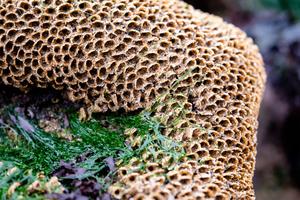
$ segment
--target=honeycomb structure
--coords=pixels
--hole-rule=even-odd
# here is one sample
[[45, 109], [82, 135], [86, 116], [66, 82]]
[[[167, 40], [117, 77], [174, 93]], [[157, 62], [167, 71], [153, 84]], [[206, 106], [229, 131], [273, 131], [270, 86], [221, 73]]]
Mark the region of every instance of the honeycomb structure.
[[[118, 171], [118, 181], [108, 190], [116, 199], [183, 199], [254, 199], [254, 194], [252, 180], [255, 162], [256, 146], [257, 117], [265, 80], [262, 58], [253, 42], [240, 30], [232, 25], [226, 23], [220, 18], [194, 9], [185, 3], [177, 0], [3, 0], [0, 3], [0, 82], [20, 89], [25, 92], [33, 88], [52, 88], [63, 91], [68, 99], [75, 102], [82, 102], [85, 106], [81, 111], [82, 117], [87, 117], [94, 112], [100, 112], [124, 110], [125, 112], [151, 108], [154, 112], [154, 117], [165, 127], [163, 133], [174, 140], [182, 142], [187, 154], [180, 163], [172, 163], [168, 157], [160, 154], [150, 155], [145, 153], [143, 161], [132, 160], [127, 166], [121, 167]], [[147, 163], [145, 169], [138, 167], [141, 162]]]

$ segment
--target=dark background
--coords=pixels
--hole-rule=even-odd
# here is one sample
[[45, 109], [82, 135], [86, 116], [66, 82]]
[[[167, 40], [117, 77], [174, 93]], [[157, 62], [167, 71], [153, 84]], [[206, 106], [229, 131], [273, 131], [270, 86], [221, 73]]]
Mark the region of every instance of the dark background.
[[244, 30], [256, 43], [259, 46], [265, 62], [265, 66], [268, 76], [268, 80], [259, 118], [260, 124], [258, 135], [258, 151], [255, 175], [254, 179], [256, 194], [258, 200], [267, 200], [271, 199], [282, 200], [293, 200], [300, 199], [300, 132], [299, 128], [300, 122], [300, 0], [185, 0], [196, 8], [214, 14], [221, 16], [227, 21], [232, 23]]

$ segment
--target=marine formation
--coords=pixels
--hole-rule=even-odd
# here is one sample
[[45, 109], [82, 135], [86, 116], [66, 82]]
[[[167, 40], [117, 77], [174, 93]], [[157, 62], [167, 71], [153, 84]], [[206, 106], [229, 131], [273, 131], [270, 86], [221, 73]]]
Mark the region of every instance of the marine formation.
[[[53, 88], [60, 91], [70, 101], [82, 103], [81, 118], [87, 118], [94, 112], [121, 111], [126, 112], [150, 109], [153, 115], [163, 126], [163, 134], [174, 140], [182, 143], [187, 155], [179, 162], [174, 163], [167, 155], [146, 153], [143, 161], [133, 161], [118, 170], [118, 180], [108, 189], [115, 199], [121, 199], [239, 199], [254, 199], [254, 193], [252, 179], [255, 165], [257, 120], [265, 79], [265, 75], [262, 58], [252, 40], [242, 31], [218, 17], [196, 10], [184, 2], [177, 0], [1, 0], [0, 4], [0, 83], [18, 88], [25, 92], [35, 88]], [[137, 143], [133, 130], [127, 134]], [[143, 169], [138, 167], [141, 162], [146, 163]]]

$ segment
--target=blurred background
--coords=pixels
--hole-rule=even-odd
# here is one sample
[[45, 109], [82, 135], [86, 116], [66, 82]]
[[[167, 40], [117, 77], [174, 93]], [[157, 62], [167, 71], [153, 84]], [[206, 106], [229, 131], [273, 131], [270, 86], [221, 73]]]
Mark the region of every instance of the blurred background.
[[227, 21], [232, 23], [244, 30], [252, 38], [259, 47], [264, 58], [268, 79], [260, 116], [260, 125], [258, 133], [258, 151], [255, 175], [254, 180], [257, 200], [267, 200], [271, 199], [282, 200], [296, 200], [300, 199], [300, 132], [299, 128], [300, 122], [300, 0], [184, 0], [196, 8], [207, 12], [221, 16]]

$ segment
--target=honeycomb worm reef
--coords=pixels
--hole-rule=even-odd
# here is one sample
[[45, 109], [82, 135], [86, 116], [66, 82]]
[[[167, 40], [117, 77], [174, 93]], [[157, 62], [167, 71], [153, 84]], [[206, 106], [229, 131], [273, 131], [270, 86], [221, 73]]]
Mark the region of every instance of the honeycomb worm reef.
[[[183, 143], [187, 155], [182, 162], [173, 164], [168, 157], [158, 153], [150, 155], [145, 153], [143, 161], [133, 161], [118, 170], [118, 181], [110, 187], [109, 191], [117, 199], [234, 199], [254, 199], [254, 194], [252, 180], [255, 162], [257, 119], [261, 97], [264, 88], [265, 76], [262, 59], [256, 46], [241, 30], [224, 22], [218, 17], [201, 12], [178, 0], [19, 0], [1, 0], [0, 5], [0, 84], [11, 85], [25, 92], [33, 88], [52, 88], [63, 91], [68, 99], [74, 102], [81, 102], [85, 105], [81, 112], [82, 117], [88, 117], [91, 113], [122, 110], [126, 112], [153, 106], [155, 116], [164, 127], [163, 134], [175, 140]], [[139, 162], [147, 163], [145, 169], [138, 168]], [[158, 100], [159, 104], [152, 106]]]

